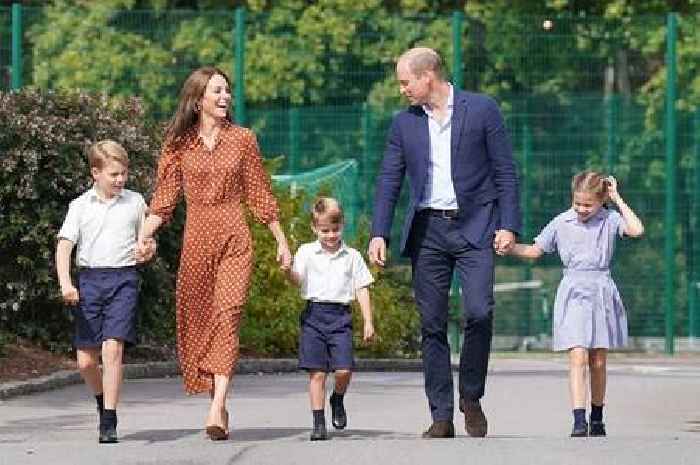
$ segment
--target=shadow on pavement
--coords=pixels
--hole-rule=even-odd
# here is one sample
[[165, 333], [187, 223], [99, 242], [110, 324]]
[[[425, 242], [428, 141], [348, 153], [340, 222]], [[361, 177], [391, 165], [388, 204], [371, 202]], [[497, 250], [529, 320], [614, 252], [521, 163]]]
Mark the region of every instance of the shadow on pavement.
[[195, 429], [165, 429], [145, 430], [125, 435], [120, 437], [120, 441], [144, 441], [153, 443], [156, 442], [161, 442], [176, 441], [185, 437], [203, 433], [203, 429], [199, 428]]

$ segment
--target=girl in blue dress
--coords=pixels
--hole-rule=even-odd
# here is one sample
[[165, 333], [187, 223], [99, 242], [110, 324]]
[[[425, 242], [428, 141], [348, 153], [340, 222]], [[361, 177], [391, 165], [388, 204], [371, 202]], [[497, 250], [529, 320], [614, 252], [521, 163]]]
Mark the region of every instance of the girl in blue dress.
[[[572, 207], [551, 220], [534, 240], [534, 245], [516, 244], [507, 254], [535, 259], [546, 253], [558, 252], [564, 266], [563, 277], [557, 290], [553, 318], [553, 351], [569, 350], [569, 381], [574, 420], [571, 436], [606, 436], [602, 413], [606, 386], [606, 362], [608, 349], [623, 347], [627, 344], [627, 320], [624, 307], [617, 288], [609, 273], [616, 237], [640, 237], [644, 231], [643, 223], [619, 195], [616, 179], [589, 170], [575, 175], [572, 181]], [[590, 372], [590, 391], [591, 403], [590, 426], [586, 421], [586, 407], [587, 392], [586, 373], [588, 367]], [[614, 203], [619, 211], [603, 208], [606, 201]]]

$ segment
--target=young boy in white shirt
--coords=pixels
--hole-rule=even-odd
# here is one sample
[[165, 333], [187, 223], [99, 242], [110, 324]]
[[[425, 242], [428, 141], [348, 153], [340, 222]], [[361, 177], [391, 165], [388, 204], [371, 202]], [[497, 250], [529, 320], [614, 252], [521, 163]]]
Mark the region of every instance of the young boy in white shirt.
[[335, 372], [335, 387], [330, 399], [333, 426], [337, 429], [346, 428], [347, 420], [343, 399], [351, 378], [354, 362], [352, 342], [352, 318], [349, 305], [352, 300], [358, 299], [364, 323], [363, 340], [368, 343], [374, 335], [371, 307], [368, 286], [374, 281], [359, 251], [345, 245], [342, 240], [344, 222], [343, 211], [336, 199], [321, 196], [315, 203], [312, 210], [312, 228], [317, 237], [317, 241], [301, 245], [295, 255], [292, 268], [288, 273], [290, 280], [300, 287], [301, 295], [307, 302], [300, 321], [299, 368], [309, 371], [309, 390], [311, 407], [313, 414], [313, 429], [310, 437], [311, 441], [328, 439], [324, 415], [325, 403], [325, 384], [327, 373], [331, 371]]
[[[145, 242], [139, 242], [139, 233], [145, 217], [146, 205], [141, 194], [125, 189], [128, 171], [128, 154], [122, 146], [110, 139], [92, 145], [87, 153], [94, 184], [91, 188], [71, 202], [64, 222], [59, 232], [56, 256], [57, 273], [64, 302], [73, 308], [76, 330], [73, 342], [77, 352], [77, 365], [84, 380], [95, 395], [99, 417], [99, 443], [118, 443], [116, 411], [122, 377], [122, 358], [125, 343], [136, 343], [135, 325], [139, 278], [135, 265], [152, 257], [155, 247], [154, 241], [145, 249]], [[72, 250], [77, 244], [76, 263], [79, 269], [78, 288], [73, 285], [70, 273], [70, 259]], [[102, 371], [99, 366], [100, 355], [102, 359]]]

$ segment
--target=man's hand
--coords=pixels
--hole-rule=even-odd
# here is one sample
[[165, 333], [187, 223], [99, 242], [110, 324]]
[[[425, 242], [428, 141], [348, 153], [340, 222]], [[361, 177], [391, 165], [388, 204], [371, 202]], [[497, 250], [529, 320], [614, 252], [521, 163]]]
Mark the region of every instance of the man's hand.
[[494, 249], [498, 255], [507, 255], [512, 249], [515, 245], [515, 236], [513, 232], [508, 230], [501, 229], [496, 231], [494, 239]]
[[382, 237], [375, 237], [371, 239], [368, 250], [368, 254], [370, 262], [370, 264], [375, 265], [384, 266], [386, 262], [386, 240]]
[[70, 306], [78, 305], [79, 300], [79, 293], [77, 289], [71, 284], [61, 287], [62, 296], [64, 303]]

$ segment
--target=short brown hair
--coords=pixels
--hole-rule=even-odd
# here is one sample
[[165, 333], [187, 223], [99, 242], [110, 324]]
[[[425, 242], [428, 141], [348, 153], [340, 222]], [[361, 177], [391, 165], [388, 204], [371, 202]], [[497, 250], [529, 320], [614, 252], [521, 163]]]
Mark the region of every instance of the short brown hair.
[[323, 217], [327, 218], [330, 223], [334, 225], [340, 224], [344, 224], [344, 214], [342, 208], [336, 199], [329, 197], [319, 197], [314, 203], [311, 214], [312, 218], [312, 222], [315, 226], [322, 216]]
[[585, 193], [592, 194], [601, 201], [606, 201], [608, 194], [608, 185], [606, 175], [593, 171], [582, 171], [573, 176], [571, 186], [572, 194], [577, 193]]
[[117, 162], [128, 168], [129, 161], [127, 152], [122, 145], [112, 140], [106, 139], [93, 144], [88, 150], [88, 157], [90, 168], [102, 169], [108, 160], [112, 160]]
[[419, 76], [426, 71], [432, 71], [440, 79], [444, 79], [444, 72], [442, 60], [438, 52], [433, 49], [426, 47], [416, 47], [406, 51], [399, 57], [398, 61], [404, 61], [408, 64], [409, 68], [414, 75]]

